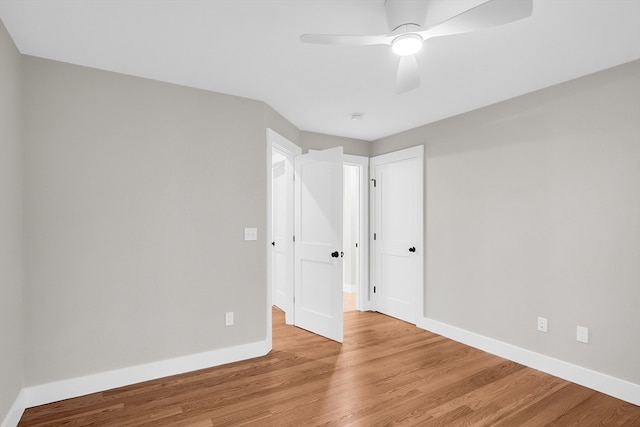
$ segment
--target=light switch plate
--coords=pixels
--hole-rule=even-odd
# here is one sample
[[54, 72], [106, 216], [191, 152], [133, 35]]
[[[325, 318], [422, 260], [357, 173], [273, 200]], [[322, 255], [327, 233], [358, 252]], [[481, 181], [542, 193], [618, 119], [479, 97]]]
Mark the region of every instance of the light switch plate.
[[234, 312], [226, 312], [225, 315], [225, 324], [226, 326], [230, 326], [234, 325]]
[[257, 239], [257, 228], [245, 228], [244, 233], [244, 240], [247, 241], [256, 241]]

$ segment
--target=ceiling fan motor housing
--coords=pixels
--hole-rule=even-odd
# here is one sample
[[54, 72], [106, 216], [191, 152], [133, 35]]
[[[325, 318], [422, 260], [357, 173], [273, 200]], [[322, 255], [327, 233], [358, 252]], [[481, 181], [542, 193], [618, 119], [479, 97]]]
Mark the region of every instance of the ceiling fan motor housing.
[[386, 13], [389, 30], [393, 32], [403, 25], [410, 24], [419, 26], [423, 26], [426, 20], [428, 4], [427, 1], [388, 0], [387, 0], [385, 2]]

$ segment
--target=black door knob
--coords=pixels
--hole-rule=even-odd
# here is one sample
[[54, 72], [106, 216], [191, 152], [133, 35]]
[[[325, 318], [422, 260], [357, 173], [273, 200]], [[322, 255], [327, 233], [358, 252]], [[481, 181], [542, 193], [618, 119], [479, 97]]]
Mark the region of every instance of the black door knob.
[[339, 256], [339, 252], [337, 251], [335, 251], [331, 253], [331, 256], [335, 258], [338, 258]]
[[272, 241], [271, 245], [272, 243], [272, 246], [275, 246], [275, 241]]
[[411, 247], [410, 249], [409, 247], [409, 252], [416, 252], [416, 248], [415, 247]]

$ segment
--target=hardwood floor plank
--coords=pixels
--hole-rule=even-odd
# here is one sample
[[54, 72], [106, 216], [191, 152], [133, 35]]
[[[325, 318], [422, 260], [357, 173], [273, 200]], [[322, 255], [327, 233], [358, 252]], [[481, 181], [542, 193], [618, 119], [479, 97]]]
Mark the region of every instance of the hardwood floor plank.
[[26, 425], [33, 426], [42, 426], [53, 427], [71, 425], [77, 425], [81, 418], [81, 423], [94, 422], [104, 416], [110, 416], [119, 411], [125, 406], [122, 402], [108, 406], [102, 405], [97, 405], [93, 407], [85, 407], [81, 412], [75, 411], [62, 411], [55, 413], [55, 421], [51, 421], [51, 415], [47, 415], [31, 419]]
[[611, 397], [598, 393], [594, 392], [587, 398], [574, 407], [572, 411], [566, 411], [554, 421], [548, 424], [550, 427], [573, 426], [596, 425], [592, 420], [598, 420], [597, 425], [606, 426], [622, 426], [627, 425], [636, 426], [640, 426], [640, 415], [638, 407]]
[[565, 382], [554, 377], [546, 376], [541, 379], [536, 374], [528, 369], [523, 369], [514, 374], [480, 388], [475, 389], [460, 397], [449, 401], [429, 411], [430, 415], [437, 418], [457, 407], [466, 406], [476, 411], [488, 406], [492, 407], [491, 417], [482, 417], [485, 423], [491, 421], [493, 425], [498, 424], [499, 420], [507, 414], [511, 413], [517, 408], [525, 407], [563, 386]]
[[20, 422], [19, 426], [116, 426], [120, 427], [309, 426], [487, 426], [491, 427], [593, 425], [640, 426], [640, 407], [633, 405], [422, 330], [405, 322], [375, 313], [352, 311], [345, 313], [345, 339], [342, 345], [284, 323], [282, 311], [273, 310], [273, 351], [263, 357], [141, 383], [27, 409]]
[[595, 392], [584, 387], [562, 381], [559, 388], [552, 393], [545, 396], [543, 398], [533, 402], [526, 406], [512, 410], [510, 414], [502, 418], [500, 422], [496, 423], [496, 427], [507, 427], [515, 425], [528, 426], [532, 426], [546, 425], [554, 421], [560, 414], [568, 412], [583, 401], [587, 399]]

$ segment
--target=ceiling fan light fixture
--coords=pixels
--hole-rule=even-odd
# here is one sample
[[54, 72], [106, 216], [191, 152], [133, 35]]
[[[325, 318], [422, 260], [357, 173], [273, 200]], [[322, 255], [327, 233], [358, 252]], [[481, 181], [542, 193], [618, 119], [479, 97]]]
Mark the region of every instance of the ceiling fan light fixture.
[[392, 49], [394, 53], [400, 56], [414, 55], [421, 49], [423, 42], [421, 35], [411, 33], [409, 34], [404, 34], [396, 38], [392, 42]]

